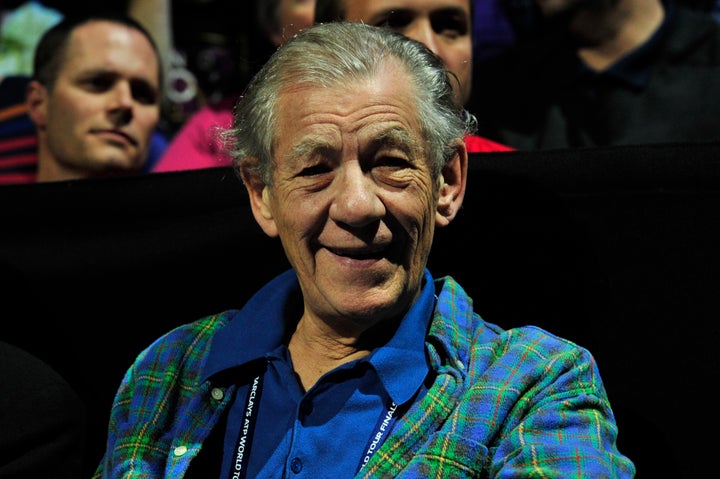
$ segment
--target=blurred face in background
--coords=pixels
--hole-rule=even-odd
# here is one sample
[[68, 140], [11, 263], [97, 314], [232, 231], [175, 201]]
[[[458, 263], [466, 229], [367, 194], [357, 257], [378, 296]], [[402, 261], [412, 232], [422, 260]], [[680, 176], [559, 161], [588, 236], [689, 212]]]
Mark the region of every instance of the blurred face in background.
[[278, 46], [283, 43], [301, 30], [314, 24], [315, 0], [280, 0], [278, 6], [277, 14], [278, 26], [278, 31], [270, 35], [271, 39], [274, 44]]
[[593, 1], [589, 2], [584, 0], [535, 0], [535, 2], [544, 17], [548, 18], [552, 18], [558, 15], [571, 11], [584, 4], [589, 5], [593, 3], [601, 4], [604, 3], [612, 3], [610, 2], [597, 2]]
[[142, 33], [125, 25], [106, 21], [91, 21], [76, 28], [69, 38], [67, 50], [54, 85], [47, 87], [34, 80], [30, 83], [28, 91], [29, 112], [38, 129], [39, 180], [50, 179], [67, 179], [139, 171], [145, 163], [149, 150], [152, 135], [160, 117], [160, 64], [152, 45]]
[[345, 0], [346, 12], [346, 20], [357, 22], [361, 21], [368, 24], [390, 28], [425, 44], [442, 59], [446, 67], [457, 75], [460, 82], [459, 94], [463, 104], [466, 104], [470, 97], [472, 82], [472, 21], [470, 0]]

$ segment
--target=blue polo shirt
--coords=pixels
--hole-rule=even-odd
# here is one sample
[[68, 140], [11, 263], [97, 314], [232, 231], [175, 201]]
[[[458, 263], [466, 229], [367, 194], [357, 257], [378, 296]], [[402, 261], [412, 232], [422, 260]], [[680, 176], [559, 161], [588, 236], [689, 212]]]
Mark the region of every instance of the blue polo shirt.
[[[429, 371], [424, 344], [435, 302], [433, 279], [426, 269], [422, 294], [402, 319], [397, 330], [387, 343], [364, 358], [343, 365], [327, 373], [305, 394], [294, 375], [286, 343], [301, 313], [302, 299], [295, 271], [289, 270], [262, 288], [214, 339], [203, 376], [207, 378], [219, 373], [236, 375], [238, 387], [225, 424], [224, 448], [221, 478], [351, 478], [379, 446], [391, 429], [394, 420], [410, 400], [425, 393], [424, 381]], [[239, 470], [246, 473], [234, 475]]]

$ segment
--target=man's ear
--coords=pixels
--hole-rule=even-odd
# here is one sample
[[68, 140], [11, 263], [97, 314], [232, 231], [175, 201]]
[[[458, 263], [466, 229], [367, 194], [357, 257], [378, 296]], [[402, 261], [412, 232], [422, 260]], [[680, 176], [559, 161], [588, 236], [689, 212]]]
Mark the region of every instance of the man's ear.
[[36, 80], [31, 80], [26, 87], [26, 106], [28, 110], [28, 115], [37, 128], [41, 129], [45, 127], [47, 122], [47, 114], [48, 92], [47, 88]]
[[439, 181], [439, 196], [436, 217], [436, 226], [441, 227], [446, 226], [453, 220], [463, 203], [467, 182], [468, 156], [467, 150], [464, 142], [460, 138], [455, 145], [455, 152], [452, 157], [443, 168]]
[[250, 204], [255, 220], [266, 234], [271, 237], [276, 237], [278, 232], [272, 211], [270, 188], [266, 185], [255, 167], [260, 162], [254, 158], [247, 158], [240, 164], [239, 169], [242, 180], [249, 194]]

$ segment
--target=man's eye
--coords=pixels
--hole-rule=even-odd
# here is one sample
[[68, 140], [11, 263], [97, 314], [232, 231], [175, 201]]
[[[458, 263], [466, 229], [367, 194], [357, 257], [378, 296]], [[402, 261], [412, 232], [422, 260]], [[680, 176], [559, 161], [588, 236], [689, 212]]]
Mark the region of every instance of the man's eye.
[[387, 17], [382, 19], [376, 23], [376, 26], [380, 26], [386, 28], [396, 30], [404, 28], [411, 23], [413, 17], [406, 12], [390, 12]]
[[455, 38], [469, 34], [468, 33], [468, 24], [459, 15], [444, 14], [436, 16], [432, 20], [432, 26], [434, 31], [439, 34], [450, 37]]
[[150, 105], [154, 104], [158, 102], [158, 92], [152, 87], [148, 85], [143, 82], [136, 82], [131, 85], [132, 93], [133, 98], [140, 103]]
[[329, 172], [330, 170], [326, 165], [322, 164], [319, 164], [311, 166], [302, 169], [302, 170], [298, 176], [302, 176], [307, 177], [320, 175]]
[[407, 167], [409, 165], [408, 161], [404, 158], [395, 156], [382, 156], [375, 161], [375, 167], [386, 167], [398, 169]]
[[110, 89], [113, 83], [113, 79], [108, 77], [102, 76], [97, 76], [86, 79], [84, 83], [88, 90], [98, 92], [106, 91]]

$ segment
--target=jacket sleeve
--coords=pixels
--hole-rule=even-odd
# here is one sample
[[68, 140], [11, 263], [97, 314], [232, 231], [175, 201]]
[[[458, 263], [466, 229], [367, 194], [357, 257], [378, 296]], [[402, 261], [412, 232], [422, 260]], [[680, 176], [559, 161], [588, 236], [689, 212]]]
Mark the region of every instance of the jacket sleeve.
[[501, 363], [505, 365], [506, 379], [492, 381], [498, 389], [495, 394], [496, 404], [506, 404], [493, 410], [504, 414], [504, 420], [498, 424], [500, 434], [496, 444], [491, 444], [489, 462], [490, 477], [528, 478], [533, 477], [556, 478], [634, 478], [635, 471], [633, 463], [619, 452], [616, 443], [618, 432], [614, 416], [595, 361], [588, 351], [572, 343], [547, 334], [536, 328], [523, 328], [519, 341], [511, 341]]

